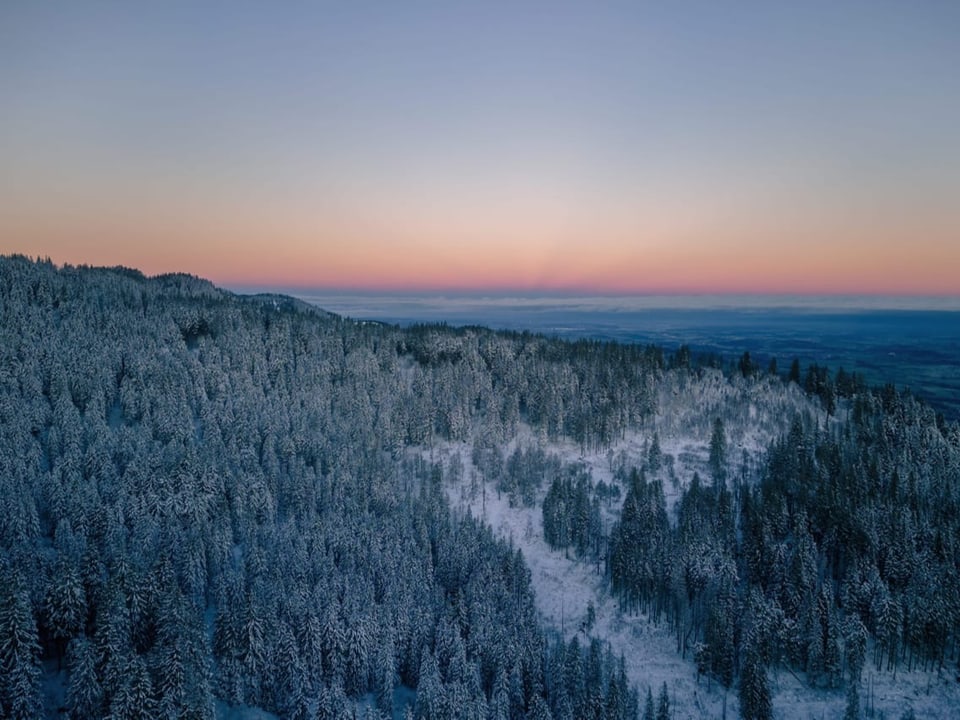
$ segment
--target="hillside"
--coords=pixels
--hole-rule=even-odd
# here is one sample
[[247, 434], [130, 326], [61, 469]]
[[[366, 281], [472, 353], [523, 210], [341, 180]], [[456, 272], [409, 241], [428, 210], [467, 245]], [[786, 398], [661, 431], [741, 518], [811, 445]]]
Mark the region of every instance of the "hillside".
[[960, 622], [960, 429], [889, 387], [880, 392], [813, 367], [793, 381], [747, 366], [718, 367], [656, 348], [437, 326], [402, 328], [346, 320], [282, 296], [239, 297], [185, 274], [149, 278], [125, 268], [60, 267], [15, 256], [0, 259], [0, 711], [3, 717], [281, 717], [638, 718], [648, 696], [671, 718], [730, 715], [800, 717], [808, 710], [838, 716], [853, 704], [892, 716], [912, 708], [933, 716], [959, 701], [955, 680]]

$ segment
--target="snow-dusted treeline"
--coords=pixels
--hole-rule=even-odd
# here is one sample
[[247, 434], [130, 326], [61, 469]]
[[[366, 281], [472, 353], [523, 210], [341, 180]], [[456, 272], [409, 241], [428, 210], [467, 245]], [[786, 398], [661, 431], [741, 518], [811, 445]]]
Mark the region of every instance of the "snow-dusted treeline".
[[[805, 674], [811, 683], [855, 685], [863, 666], [939, 669], [956, 661], [959, 431], [893, 389], [871, 394], [852, 378], [812, 368], [790, 380], [752, 367], [747, 356], [729, 369], [652, 348], [441, 326], [401, 328], [345, 320], [282, 296], [238, 297], [185, 274], [146, 278], [134, 270], [62, 267], [12, 256], [0, 263], [0, 717], [213, 717], [255, 708], [289, 718], [389, 717], [442, 718], [636, 718], [645, 710], [629, 680], [639, 673], [594, 635], [548, 640], [540, 624], [530, 571], [521, 552], [469, 513], [448, 507], [447, 489], [459, 485], [474, 498], [496, 490], [523, 507], [538, 504], [546, 542], [600, 568], [626, 615], [643, 610], [675, 631], [678, 649], [724, 686], [739, 688], [745, 715], [762, 718], [769, 668]], [[608, 455], [609, 474], [598, 482], [568, 455]], [[677, 439], [682, 436], [711, 447], [702, 462]], [[630, 458], [616, 450], [643, 436], [643, 452]], [[672, 713], [666, 691], [656, 710]]]
[[667, 515], [661, 469], [649, 458], [630, 476], [620, 518], [611, 533], [608, 574], [625, 610], [640, 610], [668, 624], [676, 634], [678, 653], [692, 652], [699, 669], [729, 689], [739, 677], [740, 706], [745, 718], [772, 717], [766, 670], [782, 667], [805, 676], [810, 687], [848, 687], [847, 706], [855, 718], [864, 667], [893, 674], [899, 669], [955, 673], [960, 620], [960, 436], [925, 407], [889, 388], [877, 393], [864, 391], [840, 400], [851, 408], [847, 422], [805, 425], [798, 417], [788, 432], [770, 448], [756, 483], [745, 482], [727, 467], [723, 424], [716, 420], [707, 478], [695, 475], [678, 496], [675, 521]]
[[566, 355], [562, 344], [479, 331], [414, 330], [348, 322], [281, 297], [239, 298], [192, 277], [176, 275], [147, 279], [135, 271], [63, 267], [16, 257], [0, 260], [0, 696], [2, 717], [212, 717], [217, 708], [253, 706], [287, 717], [341, 717], [357, 708], [372, 717], [465, 718], [636, 717], [638, 703], [618, 660], [602, 647], [546, 643], [533, 608], [528, 571], [520, 554], [474, 519], [451, 515], [440, 487], [442, 468], [408, 457], [404, 447], [475, 434], [505, 438], [521, 417], [530, 417], [549, 434], [572, 432], [582, 443], [597, 443], [640, 415], [651, 399], [643, 353], [629, 349], [596, 363], [602, 349], [585, 345]]

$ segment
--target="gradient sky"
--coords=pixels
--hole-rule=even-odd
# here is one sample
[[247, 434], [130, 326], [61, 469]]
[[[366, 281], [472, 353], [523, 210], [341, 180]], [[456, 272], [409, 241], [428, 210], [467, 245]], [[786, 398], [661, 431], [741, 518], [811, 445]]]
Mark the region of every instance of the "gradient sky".
[[0, 252], [19, 252], [60, 262], [135, 266], [149, 273], [188, 271], [227, 285], [377, 289], [563, 290], [616, 293], [730, 292], [960, 294], [960, 1], [944, 0], [563, 3], [491, 2], [198, 3], [74, 2], [0, 2]]

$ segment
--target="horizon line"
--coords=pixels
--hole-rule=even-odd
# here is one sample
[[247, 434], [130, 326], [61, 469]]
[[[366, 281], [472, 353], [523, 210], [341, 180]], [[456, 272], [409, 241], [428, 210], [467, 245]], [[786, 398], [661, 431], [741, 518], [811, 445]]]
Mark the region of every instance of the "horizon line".
[[284, 288], [268, 286], [242, 287], [225, 288], [238, 294], [284, 294], [339, 314], [373, 316], [386, 316], [393, 312], [399, 317], [431, 315], [439, 312], [451, 316], [481, 312], [514, 311], [550, 311], [630, 313], [662, 310], [695, 311], [754, 311], [758, 310], [824, 312], [883, 311], [960, 312], [960, 296], [909, 295], [759, 293], [682, 293], [614, 294], [528, 291], [517, 292], [439, 291], [374, 291], [313, 288]]
[[787, 290], [678, 289], [628, 290], [616, 288], [515, 287], [505, 286], [471, 287], [449, 286], [394, 286], [388, 287], [291, 284], [262, 282], [239, 282], [210, 280], [219, 287], [240, 294], [270, 293], [331, 295], [335, 296], [406, 297], [443, 296], [481, 298], [688, 298], [773, 298], [822, 299], [826, 298], [847, 299], [923, 299], [960, 301], [960, 293], [928, 292], [829, 290]]
[[793, 301], [803, 304], [831, 301], [847, 303], [857, 301], [872, 303], [887, 301], [904, 303], [929, 302], [953, 306], [960, 311], [960, 290], [952, 292], [934, 292], [891, 290], [821, 289], [788, 289], [676, 288], [626, 289], [621, 287], [548, 286], [472, 285], [421, 285], [411, 284], [371, 285], [319, 284], [265, 280], [255, 281], [220, 278], [191, 269], [153, 272], [121, 263], [109, 264], [58, 262], [49, 256], [3, 252], [0, 257], [11, 258], [20, 257], [32, 262], [50, 262], [59, 269], [70, 267], [84, 267], [108, 270], [120, 268], [136, 271], [149, 278], [182, 273], [210, 282], [219, 288], [239, 294], [278, 293], [301, 298], [306, 296], [402, 298], [444, 297], [476, 299], [582, 299], [601, 298], [669, 301], [686, 299], [761, 300]]

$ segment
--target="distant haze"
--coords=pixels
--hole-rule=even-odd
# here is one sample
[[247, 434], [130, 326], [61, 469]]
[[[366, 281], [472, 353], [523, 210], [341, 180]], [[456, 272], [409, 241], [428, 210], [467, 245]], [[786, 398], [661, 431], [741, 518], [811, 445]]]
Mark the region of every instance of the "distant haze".
[[[809, 314], [891, 310], [960, 312], [960, 297], [905, 296], [767, 295], [586, 295], [443, 293], [359, 293], [280, 289], [305, 301], [336, 313], [357, 319], [401, 318], [406, 320], [447, 322], [458, 324], [465, 320], [499, 318], [515, 314], [551, 312], [555, 314], [568, 313], [573, 317], [587, 313], [603, 313], [615, 316], [661, 310], [768, 311], [799, 312]], [[276, 292], [276, 288], [236, 287], [237, 292]]]
[[960, 294], [960, 2], [878, 0], [616, 2], [350, 3], [95, 3], [4, 1], [0, 12], [0, 249], [72, 263], [134, 266], [150, 274], [184, 270], [224, 284], [376, 290], [622, 293]]

